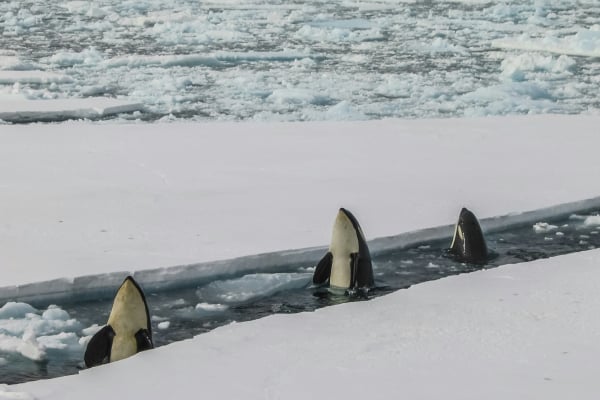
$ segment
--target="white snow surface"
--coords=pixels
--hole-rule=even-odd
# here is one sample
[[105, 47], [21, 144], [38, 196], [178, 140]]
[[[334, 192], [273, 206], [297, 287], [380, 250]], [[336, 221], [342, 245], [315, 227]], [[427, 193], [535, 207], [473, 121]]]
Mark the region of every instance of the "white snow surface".
[[[294, 315], [276, 315], [246, 323], [228, 325], [191, 339], [139, 354], [126, 360], [83, 371], [79, 375], [18, 385], [9, 389], [27, 392], [36, 398], [49, 400], [125, 398], [194, 398], [201, 391], [203, 397], [214, 399], [303, 399], [319, 397], [388, 399], [399, 393], [411, 399], [556, 399], [575, 398], [579, 400], [597, 399], [597, 378], [594, 366], [599, 350], [600, 323], [595, 322], [599, 311], [600, 251], [594, 250], [543, 260], [460, 275], [421, 284], [366, 302], [354, 302]], [[157, 386], [143, 382], [161, 382]], [[92, 390], [101, 384], [103, 390]]]
[[[467, 206], [482, 218], [599, 197], [594, 182], [600, 173], [597, 157], [599, 116], [533, 116], [432, 120], [394, 120], [334, 123], [187, 123], [126, 125], [69, 123], [50, 125], [0, 126], [0, 196], [4, 213], [0, 227], [0, 263], [3, 267], [0, 299], [29, 298], [48, 293], [107, 286], [110, 292], [133, 270], [140, 282], [167, 281], [185, 269], [159, 269], [144, 274], [139, 271], [222, 260], [268, 252], [328, 245], [333, 220], [339, 207], [347, 207], [357, 216], [368, 239], [455, 223], [460, 207]], [[218, 275], [246, 262], [263, 262], [251, 257], [237, 263], [215, 263], [198, 267], [208, 276]], [[292, 251], [278, 257], [292, 257]]]
[[[594, 184], [597, 174], [598, 116], [536, 116], [502, 118], [427, 120], [391, 120], [349, 123], [228, 123], [128, 125], [67, 123], [54, 125], [0, 126], [0, 193], [5, 209], [0, 230], [0, 263], [3, 267], [2, 296], [34, 295], [73, 288], [84, 290], [123, 279], [116, 271], [135, 271], [143, 278], [142, 270], [328, 244], [337, 207], [349, 207], [358, 218], [368, 239], [454, 223], [461, 206], [469, 206], [480, 218], [542, 208], [584, 199], [599, 199]], [[0, 398], [51, 399], [139, 398], [196, 397], [200, 385], [204, 396], [215, 398], [311, 398], [324, 395], [351, 398], [364, 397], [388, 399], [393, 392], [424, 399], [596, 398], [593, 366], [600, 325], [593, 323], [600, 307], [598, 296], [600, 251], [592, 251], [427, 282], [368, 302], [356, 302], [296, 315], [277, 315], [252, 322], [229, 325], [188, 340], [145, 352], [123, 361], [84, 371], [75, 376], [0, 388]], [[14, 302], [2, 306], [0, 334], [4, 350], [41, 361], [51, 351], [81, 352], [97, 326], [85, 328], [57, 306], [39, 311], [26, 304]], [[255, 273], [254, 293], [270, 289], [266, 286], [305, 284], [308, 274], [282, 274], [268, 285]], [[193, 313], [220, 312], [227, 305], [200, 303], [188, 311]], [[214, 282], [234, 293], [242, 280], [226, 279]], [[168, 281], [180, 268], [157, 270], [155, 278]], [[131, 385], [131, 382], [161, 381], [161, 385]], [[211, 275], [232, 265], [216, 263]], [[98, 382], [111, 382], [97, 391]], [[227, 299], [215, 298], [212, 303], [225, 303]]]

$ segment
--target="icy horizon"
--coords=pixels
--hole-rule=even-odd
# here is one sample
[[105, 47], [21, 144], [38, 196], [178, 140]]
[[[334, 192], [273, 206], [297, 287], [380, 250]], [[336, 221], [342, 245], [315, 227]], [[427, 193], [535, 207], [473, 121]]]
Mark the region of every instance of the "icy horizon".
[[[241, 3], [222, 0], [199, 3], [189, 0], [172, 3], [154, 0], [132, 1], [58, 1], [41, 6], [36, 0], [0, 2], [0, 112], [9, 103], [28, 101], [31, 113], [0, 113], [0, 119], [13, 122], [43, 121], [76, 118], [155, 121], [160, 119], [289, 121], [443, 117], [553, 113], [569, 114], [598, 113], [600, 34], [600, 6], [594, 1], [579, 1], [574, 8], [571, 1], [474, 1], [394, 2], [378, 0], [356, 2], [352, 0], [292, 2], [256, 0]], [[67, 99], [94, 99], [107, 97], [129, 105], [125, 113], [89, 113], [63, 101]], [[55, 105], [40, 107], [39, 100], [56, 101]], [[56, 111], [43, 114], [44, 107]]]

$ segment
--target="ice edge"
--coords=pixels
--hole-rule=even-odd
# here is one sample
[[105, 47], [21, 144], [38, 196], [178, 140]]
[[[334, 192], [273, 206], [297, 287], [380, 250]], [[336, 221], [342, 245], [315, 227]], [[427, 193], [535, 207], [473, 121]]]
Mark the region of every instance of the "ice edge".
[[[297, 268], [301, 266], [314, 265], [323, 254], [327, 246], [286, 250], [239, 257], [230, 259], [136, 271], [124, 271], [76, 277], [75, 279], [62, 278], [13, 286], [0, 287], [0, 301], [15, 300], [35, 303], [70, 299], [87, 300], [110, 297], [126, 276], [131, 274], [148, 291], [159, 291], [198, 285], [216, 279], [228, 278], [256, 272], [271, 272]], [[600, 196], [589, 199], [552, 206], [535, 210], [481, 219], [480, 223], [484, 232], [493, 232], [510, 227], [532, 224], [541, 220], [600, 207]], [[375, 256], [427, 242], [446, 239], [450, 237], [454, 229], [454, 225], [445, 225], [400, 234], [392, 236], [376, 238], [368, 242], [371, 252]]]

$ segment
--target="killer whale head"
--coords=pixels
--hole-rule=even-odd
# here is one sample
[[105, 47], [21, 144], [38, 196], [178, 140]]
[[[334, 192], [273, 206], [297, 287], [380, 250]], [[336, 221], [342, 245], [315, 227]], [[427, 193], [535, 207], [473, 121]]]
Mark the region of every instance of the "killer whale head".
[[94, 335], [88, 344], [84, 357], [85, 364], [89, 367], [126, 358], [135, 354], [140, 351], [146, 350], [154, 347], [152, 339], [152, 333], [148, 308], [143, 291], [136, 281], [129, 275], [123, 282], [117, 291], [109, 317], [106, 325]]
[[367, 288], [374, 286], [374, 281], [370, 254], [363, 231], [355, 216], [348, 209], [340, 208], [334, 222], [329, 250], [318, 264], [313, 277], [313, 283], [318, 284], [328, 282], [331, 287], [342, 289]]
[[453, 239], [449, 251], [453, 255], [460, 261], [475, 264], [484, 264], [488, 261], [489, 255], [487, 245], [482, 231], [479, 222], [474, 214], [466, 208], [462, 208], [458, 220], [456, 224]]

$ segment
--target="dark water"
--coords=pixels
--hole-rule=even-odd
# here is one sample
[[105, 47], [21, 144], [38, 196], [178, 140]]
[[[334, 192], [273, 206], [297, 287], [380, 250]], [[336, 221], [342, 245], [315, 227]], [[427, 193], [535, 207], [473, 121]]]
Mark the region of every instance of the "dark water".
[[[229, 323], [252, 320], [276, 313], [293, 313], [307, 311], [340, 303], [354, 301], [363, 301], [420, 283], [452, 275], [514, 263], [518, 263], [600, 247], [600, 226], [586, 225], [582, 216], [564, 216], [545, 221], [557, 227], [545, 232], [536, 232], [531, 225], [515, 227], [486, 235], [488, 246], [495, 253], [493, 258], [484, 266], [461, 263], [447, 256], [445, 250], [449, 245], [450, 239], [432, 242], [375, 257], [373, 263], [377, 288], [371, 291], [366, 298], [362, 297], [330, 294], [325, 290], [310, 286], [310, 264], [290, 275], [288, 270], [280, 274], [259, 274], [259, 281], [270, 282], [268, 278], [283, 275], [296, 276], [296, 283], [284, 285], [280, 292], [272, 294], [262, 286], [249, 283], [243, 279], [214, 282], [210, 284], [212, 290], [200, 289], [192, 285], [186, 289], [146, 294], [151, 314], [155, 344], [161, 346], [198, 335]], [[0, 383], [16, 383], [77, 373], [82, 366], [82, 351], [61, 351], [48, 352], [48, 361], [38, 363], [20, 356], [0, 354], [9, 362], [0, 367]], [[95, 324], [102, 325], [106, 322], [113, 301], [58, 304], [85, 327]], [[215, 303], [215, 295], [229, 305], [218, 310], [196, 309], [196, 303]], [[255, 296], [250, 299], [236, 301], [226, 297], [237, 292], [248, 292]], [[159, 329], [160, 321], [169, 323], [168, 328]], [[220, 283], [233, 283], [224, 288]]]

